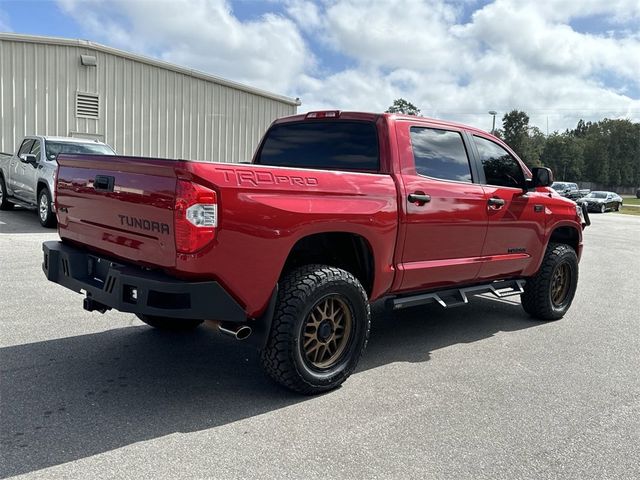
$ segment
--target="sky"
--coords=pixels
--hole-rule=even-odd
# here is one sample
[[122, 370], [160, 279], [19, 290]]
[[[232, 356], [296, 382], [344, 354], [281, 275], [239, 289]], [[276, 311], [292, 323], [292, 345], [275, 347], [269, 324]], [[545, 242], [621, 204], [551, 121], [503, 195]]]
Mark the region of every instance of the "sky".
[[300, 112], [329, 109], [383, 112], [400, 96], [415, 104], [425, 116], [462, 122], [487, 130], [491, 129], [490, 109], [497, 111], [497, 128], [503, 114], [514, 109], [527, 111], [533, 125], [548, 133], [574, 127], [579, 119], [625, 118], [640, 122], [640, 0], [249, 0], [0, 0], [0, 31], [84, 39], [152, 57], [301, 100]]

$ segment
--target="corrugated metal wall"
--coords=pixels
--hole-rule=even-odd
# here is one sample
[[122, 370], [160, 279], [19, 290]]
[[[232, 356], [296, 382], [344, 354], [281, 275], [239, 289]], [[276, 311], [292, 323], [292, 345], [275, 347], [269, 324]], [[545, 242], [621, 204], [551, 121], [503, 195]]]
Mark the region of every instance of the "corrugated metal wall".
[[[295, 105], [128, 58], [78, 45], [62, 45], [0, 39], [0, 151], [13, 152], [22, 136], [30, 134], [69, 136], [76, 135], [93, 135], [107, 142], [120, 154], [127, 155], [233, 162], [249, 160], [263, 133], [275, 118], [296, 113]], [[77, 118], [75, 108], [76, 92], [98, 94], [100, 105], [99, 119]], [[96, 56], [98, 66], [82, 66], [80, 60], [82, 54]]]

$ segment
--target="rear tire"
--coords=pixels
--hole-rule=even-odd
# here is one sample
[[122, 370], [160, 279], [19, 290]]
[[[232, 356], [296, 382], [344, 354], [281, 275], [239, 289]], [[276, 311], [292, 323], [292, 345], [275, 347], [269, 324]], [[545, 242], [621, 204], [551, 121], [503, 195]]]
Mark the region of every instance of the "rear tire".
[[288, 273], [281, 282], [272, 326], [266, 346], [261, 352], [261, 362], [267, 373], [278, 383], [294, 391], [307, 395], [316, 394], [336, 388], [348, 378], [354, 370], [367, 345], [370, 328], [370, 307], [366, 293], [359, 281], [350, 273], [341, 269], [322, 265], [308, 265]]
[[8, 200], [7, 193], [6, 185], [3, 177], [0, 175], [0, 210], [11, 210], [14, 205]]
[[52, 203], [51, 196], [47, 188], [43, 188], [38, 195], [38, 212], [39, 220], [42, 226], [49, 228], [55, 227], [57, 222], [56, 217], [52, 210]]
[[191, 330], [199, 326], [204, 321], [193, 319], [183, 319], [166, 317], [142, 315], [141, 314], [136, 316], [143, 322], [150, 326], [160, 330], [173, 331], [182, 331]]
[[606, 208], [605, 204], [602, 204], [600, 207], [600, 213], [604, 214], [606, 212]]
[[575, 251], [569, 245], [550, 243], [546, 251], [541, 267], [535, 276], [527, 279], [521, 299], [523, 309], [531, 316], [541, 320], [556, 320], [562, 318], [569, 308], [575, 295], [578, 278], [578, 260]]

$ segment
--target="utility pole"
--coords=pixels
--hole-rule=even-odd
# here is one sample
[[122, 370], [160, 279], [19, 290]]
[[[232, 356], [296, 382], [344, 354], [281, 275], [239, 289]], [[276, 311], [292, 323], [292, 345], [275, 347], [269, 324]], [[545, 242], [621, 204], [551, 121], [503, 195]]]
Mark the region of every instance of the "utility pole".
[[495, 110], [492, 110], [488, 112], [493, 118], [492, 122], [492, 126], [491, 133], [494, 134], [495, 134], [495, 120], [497, 113]]

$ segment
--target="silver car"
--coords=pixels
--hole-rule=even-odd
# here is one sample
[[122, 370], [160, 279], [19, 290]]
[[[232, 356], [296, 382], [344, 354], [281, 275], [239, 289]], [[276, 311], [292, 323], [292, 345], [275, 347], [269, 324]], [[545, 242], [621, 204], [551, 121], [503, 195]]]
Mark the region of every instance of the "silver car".
[[57, 167], [56, 159], [59, 153], [77, 154], [115, 155], [114, 149], [104, 143], [87, 139], [64, 137], [38, 136], [28, 136], [23, 139], [17, 152], [13, 155], [0, 155], [0, 210], [11, 209], [15, 204], [28, 208], [37, 208], [41, 225], [48, 227], [55, 226], [54, 177]]

